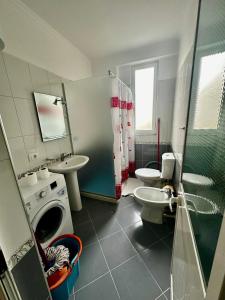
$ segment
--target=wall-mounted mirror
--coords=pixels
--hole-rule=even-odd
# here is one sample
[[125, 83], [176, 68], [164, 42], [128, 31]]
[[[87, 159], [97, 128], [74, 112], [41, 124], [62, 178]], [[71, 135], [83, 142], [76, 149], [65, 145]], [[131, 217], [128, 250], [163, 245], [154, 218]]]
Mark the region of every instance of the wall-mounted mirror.
[[63, 110], [63, 99], [59, 97], [51, 95], [33, 92], [34, 96], [39, 122], [42, 138], [43, 142], [45, 142], [56, 139], [62, 138], [66, 136], [66, 129]]

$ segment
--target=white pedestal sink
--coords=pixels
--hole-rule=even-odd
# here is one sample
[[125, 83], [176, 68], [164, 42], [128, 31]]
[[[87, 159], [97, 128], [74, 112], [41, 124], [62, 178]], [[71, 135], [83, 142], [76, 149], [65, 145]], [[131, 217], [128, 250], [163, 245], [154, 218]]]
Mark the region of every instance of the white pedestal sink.
[[77, 176], [77, 170], [78, 170], [83, 167], [88, 163], [89, 159], [89, 157], [80, 155], [72, 155], [71, 157], [61, 162], [58, 162], [50, 166], [49, 169], [51, 172], [64, 174], [65, 176], [68, 192], [71, 209], [72, 210], [78, 211], [82, 209], [82, 205], [79, 188]]

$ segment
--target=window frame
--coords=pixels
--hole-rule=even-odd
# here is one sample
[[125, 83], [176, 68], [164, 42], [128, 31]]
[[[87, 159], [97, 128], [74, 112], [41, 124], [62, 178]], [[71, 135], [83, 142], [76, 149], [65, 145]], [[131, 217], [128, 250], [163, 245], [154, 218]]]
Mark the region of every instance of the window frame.
[[131, 83], [132, 88], [132, 92], [134, 96], [134, 103], [136, 103], [135, 94], [135, 71], [147, 68], [149, 68], [153, 67], [154, 71], [154, 80], [153, 87], [154, 85], [153, 98], [153, 102], [152, 121], [152, 130], [137, 130], [136, 127], [136, 113], [135, 116], [135, 135], [138, 136], [148, 136], [155, 135], [156, 133], [156, 126], [157, 106], [157, 82], [158, 68], [158, 64], [155, 60], [155, 62], [150, 62], [138, 64], [132, 66], [132, 85]]
[[[223, 43], [222, 45], [214, 44], [208, 47], [200, 47], [197, 49], [196, 56], [196, 72], [194, 75], [194, 79], [195, 81], [197, 77], [197, 83], [196, 88], [199, 84], [200, 74], [200, 70], [201, 58], [207, 56], [216, 54], [221, 52], [225, 52], [225, 44]], [[201, 135], [215, 135], [218, 128], [212, 129], [195, 129], [194, 126], [194, 115], [190, 120], [190, 122], [189, 129], [192, 134], [196, 136]], [[197, 90], [195, 90], [191, 96], [197, 98]], [[195, 103], [195, 109], [196, 111], [196, 107], [197, 103]]]

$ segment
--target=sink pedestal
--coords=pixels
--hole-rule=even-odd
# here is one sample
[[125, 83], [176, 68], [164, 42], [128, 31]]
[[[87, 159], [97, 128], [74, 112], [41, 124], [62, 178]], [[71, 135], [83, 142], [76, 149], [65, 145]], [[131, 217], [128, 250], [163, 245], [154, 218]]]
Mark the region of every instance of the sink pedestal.
[[82, 209], [82, 205], [79, 188], [77, 176], [77, 172], [75, 171], [65, 174], [65, 176], [68, 192], [69, 199], [70, 205], [72, 211], [79, 211]]
[[77, 171], [83, 167], [88, 163], [89, 159], [89, 157], [81, 155], [72, 155], [70, 158], [60, 162], [58, 162], [50, 166], [49, 169], [51, 172], [60, 173], [64, 174], [67, 186], [68, 194], [71, 210], [78, 211], [82, 210], [82, 205], [79, 188], [77, 176]]

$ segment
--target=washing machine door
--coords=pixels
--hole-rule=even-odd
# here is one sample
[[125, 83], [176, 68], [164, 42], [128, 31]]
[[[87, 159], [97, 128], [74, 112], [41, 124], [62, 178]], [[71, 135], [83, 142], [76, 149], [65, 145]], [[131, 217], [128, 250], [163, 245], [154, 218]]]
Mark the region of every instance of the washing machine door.
[[64, 224], [65, 214], [66, 216], [66, 211], [64, 206], [62, 202], [58, 200], [54, 200], [49, 202], [39, 210], [32, 220], [32, 226], [36, 237], [41, 244], [48, 244], [52, 240], [59, 235]]

